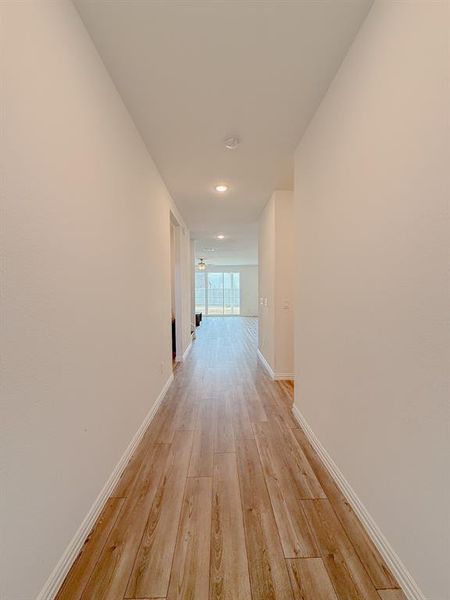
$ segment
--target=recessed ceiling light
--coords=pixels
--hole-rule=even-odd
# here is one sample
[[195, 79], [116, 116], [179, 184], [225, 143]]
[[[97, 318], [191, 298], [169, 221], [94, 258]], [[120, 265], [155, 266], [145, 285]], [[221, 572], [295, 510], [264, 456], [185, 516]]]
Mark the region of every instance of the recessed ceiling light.
[[217, 234], [217, 239], [223, 240], [225, 237], [223, 234], [219, 234], [218, 236]]
[[217, 185], [215, 188], [217, 192], [222, 193], [226, 192], [228, 190], [228, 186], [223, 184], [219, 184], [221, 185]]

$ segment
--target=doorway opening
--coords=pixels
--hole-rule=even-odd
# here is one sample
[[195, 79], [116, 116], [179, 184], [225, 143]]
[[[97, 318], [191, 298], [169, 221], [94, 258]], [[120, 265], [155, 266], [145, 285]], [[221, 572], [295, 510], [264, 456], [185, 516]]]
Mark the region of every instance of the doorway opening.
[[181, 233], [181, 228], [175, 216], [170, 212], [170, 265], [171, 287], [171, 337], [172, 359], [172, 367], [174, 368], [182, 350], [182, 332], [181, 325], [182, 321], [181, 306], [181, 269], [180, 265], [181, 261], [180, 251], [181, 243], [180, 237]]

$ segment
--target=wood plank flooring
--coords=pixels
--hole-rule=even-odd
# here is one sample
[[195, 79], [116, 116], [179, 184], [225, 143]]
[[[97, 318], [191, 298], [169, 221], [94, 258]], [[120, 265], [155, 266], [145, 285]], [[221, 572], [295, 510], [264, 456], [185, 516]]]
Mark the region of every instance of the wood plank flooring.
[[257, 359], [257, 318], [204, 318], [189, 358], [175, 369], [175, 380], [57, 595], [58, 600], [406, 600], [394, 578], [359, 521], [316, 454], [291, 413], [294, 389], [292, 382], [272, 382]]

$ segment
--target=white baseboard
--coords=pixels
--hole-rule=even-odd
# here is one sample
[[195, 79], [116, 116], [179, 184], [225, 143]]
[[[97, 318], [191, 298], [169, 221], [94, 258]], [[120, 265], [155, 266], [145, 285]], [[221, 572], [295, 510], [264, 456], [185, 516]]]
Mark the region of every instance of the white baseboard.
[[189, 353], [192, 348], [192, 341], [191, 341], [186, 349], [183, 354], [183, 361], [186, 360], [187, 357]]
[[110, 496], [136, 448], [141, 440], [144, 434], [166, 394], [173, 380], [173, 374], [171, 374], [153, 405], [123, 454], [88, 513], [51, 574], [50, 575], [36, 600], [53, 600], [77, 556], [100, 514], [106, 502]]
[[289, 373], [275, 372], [274, 375], [273, 379], [276, 380], [290, 380], [294, 381], [295, 380], [295, 376], [294, 373]]
[[386, 563], [390, 568], [398, 583], [401, 587], [408, 600], [426, 600], [426, 598], [419, 588], [411, 575], [382, 532], [345, 477], [315, 434], [295, 404], [292, 409], [295, 417], [304, 431], [308, 439], [343, 494], [350, 504]]
[[179, 355], [177, 354], [175, 359], [177, 363], [178, 362], [183, 362], [187, 357], [191, 349], [192, 345], [192, 341], [191, 341], [182, 355]]
[[294, 373], [289, 373], [275, 372], [270, 365], [262, 353], [258, 348], [257, 350], [257, 354], [260, 360], [268, 373], [273, 380], [294, 380], [295, 378]]
[[258, 347], [257, 351], [257, 355], [266, 370], [272, 379], [274, 379], [274, 375], [275, 375], [270, 365]]

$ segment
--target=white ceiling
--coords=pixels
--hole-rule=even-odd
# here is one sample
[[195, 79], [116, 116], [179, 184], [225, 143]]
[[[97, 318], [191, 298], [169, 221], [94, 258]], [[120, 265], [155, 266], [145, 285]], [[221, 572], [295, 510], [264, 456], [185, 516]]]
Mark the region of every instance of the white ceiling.
[[215, 231], [211, 234], [205, 233], [201, 234], [201, 239], [198, 239], [195, 244], [195, 253], [197, 258], [204, 257], [205, 261], [208, 265], [254, 265], [258, 264], [258, 230], [257, 221], [249, 223], [245, 223], [239, 226], [230, 225], [224, 233], [225, 237], [223, 240], [218, 240]]
[[[257, 264], [255, 222], [274, 189], [293, 189], [293, 152], [370, 7], [371, 0], [74, 0], [87, 28], [194, 238], [198, 240], [198, 256], [207, 255], [201, 248], [216, 247], [215, 264]], [[224, 137], [236, 133], [243, 141], [235, 152], [224, 149]], [[225, 196], [215, 192], [214, 185], [223, 182], [230, 186]], [[220, 243], [213, 236], [223, 232], [227, 238]]]

